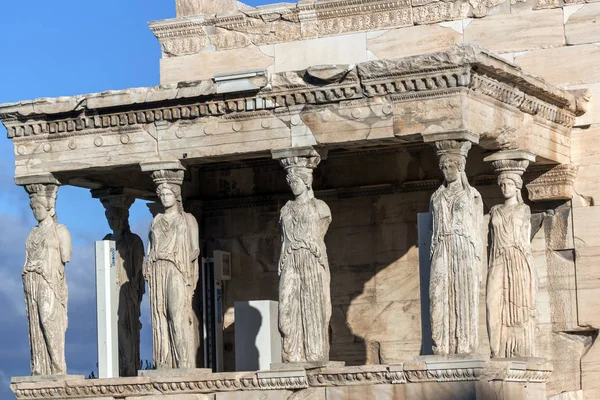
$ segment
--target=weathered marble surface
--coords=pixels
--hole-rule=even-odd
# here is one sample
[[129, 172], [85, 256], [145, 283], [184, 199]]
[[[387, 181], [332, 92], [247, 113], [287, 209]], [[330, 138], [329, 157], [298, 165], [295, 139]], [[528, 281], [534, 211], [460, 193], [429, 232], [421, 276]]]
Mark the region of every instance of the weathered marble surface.
[[250, 372], [185, 374], [179, 375], [93, 380], [75, 379], [64, 381], [24, 382], [12, 381], [11, 387], [18, 400], [47, 398], [46, 393], [51, 393], [56, 400], [79, 399], [94, 399], [111, 400], [116, 398], [128, 400], [157, 400], [161, 399], [194, 400], [202, 399], [253, 400], [257, 399], [286, 400], [310, 399], [314, 400], [335, 399], [430, 400], [436, 398], [470, 400], [483, 399], [512, 400], [546, 400], [546, 384], [552, 372], [552, 366], [540, 359], [501, 362], [478, 359], [474, 360], [448, 360], [441, 362], [420, 362], [411, 361], [400, 364], [371, 365], [353, 367]]
[[282, 235], [281, 253], [279, 260], [279, 327], [283, 337], [282, 356], [284, 363], [294, 363], [329, 360], [329, 321], [331, 317], [330, 270], [324, 238], [332, 219], [330, 210], [326, 203], [315, 198], [312, 187], [313, 173], [321, 159], [318, 153], [310, 148], [306, 148], [274, 153], [286, 171], [286, 179], [296, 199], [287, 202], [281, 210], [280, 223]]
[[26, 241], [26, 258], [22, 276], [29, 327], [29, 339], [31, 354], [31, 375], [65, 375], [67, 371], [65, 356], [65, 334], [68, 322], [67, 317], [68, 292], [65, 274], [65, 264], [70, 261], [72, 247], [70, 233], [66, 227], [58, 223], [55, 208], [58, 188], [58, 184], [30, 184], [24, 186], [30, 197], [30, 206], [39, 225], [33, 228]]
[[192, 302], [199, 275], [198, 259], [199, 255], [199, 234], [197, 220], [190, 214], [183, 211], [181, 190], [184, 172], [181, 168], [172, 170], [161, 169], [153, 171], [151, 174], [157, 188], [157, 194], [164, 208], [164, 212], [158, 214], [151, 222], [148, 257], [144, 269], [144, 276], [148, 282], [152, 317], [153, 347], [153, 358], [158, 368], [196, 368], [196, 338], [197, 334], [194, 330], [194, 316]]
[[430, 298], [431, 322], [434, 354], [455, 354], [474, 353], [478, 345], [478, 317], [480, 270], [482, 261], [482, 246], [480, 233], [483, 217], [483, 204], [480, 193], [470, 185], [465, 172], [466, 158], [472, 143], [465, 141], [447, 140], [435, 142], [439, 159], [439, 165], [444, 175], [445, 181], [431, 197], [431, 211], [433, 218], [433, 232], [431, 248]]
[[140, 320], [141, 312], [140, 308], [143, 295], [145, 291], [145, 283], [143, 274], [144, 248], [141, 238], [137, 235], [131, 232], [129, 224], [129, 209], [135, 199], [124, 195], [113, 195], [108, 194], [98, 196], [106, 210], [105, 214], [110, 228], [114, 232], [105, 236], [103, 240], [111, 240], [116, 242], [117, 255], [117, 288], [119, 301], [118, 310], [119, 368], [120, 376], [137, 376], [137, 371], [141, 369], [140, 362], [140, 336], [141, 324]]
[[530, 207], [524, 203], [521, 194], [523, 186], [522, 176], [529, 162], [525, 160], [499, 160], [492, 162], [498, 175], [498, 182], [505, 200], [504, 204], [496, 205], [490, 209], [490, 219], [491, 244], [489, 252], [489, 259], [487, 287], [487, 321], [492, 357], [508, 358], [536, 356], [535, 345], [537, 278], [531, 248], [531, 214]]

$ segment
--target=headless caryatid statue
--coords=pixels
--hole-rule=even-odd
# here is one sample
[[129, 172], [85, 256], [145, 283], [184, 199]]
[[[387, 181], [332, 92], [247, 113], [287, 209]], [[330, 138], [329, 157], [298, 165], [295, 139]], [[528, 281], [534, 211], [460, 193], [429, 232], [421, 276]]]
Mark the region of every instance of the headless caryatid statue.
[[329, 336], [328, 329], [332, 309], [330, 295], [330, 274], [324, 238], [331, 221], [331, 214], [327, 205], [322, 201], [315, 198], [312, 188], [313, 170], [320, 161], [320, 156], [313, 150], [308, 156], [284, 158], [280, 160], [287, 173], [287, 181], [296, 199], [287, 202], [281, 210], [280, 223], [282, 234], [282, 245], [279, 263], [280, 282], [279, 287], [279, 326], [283, 339], [283, 361], [287, 363], [323, 361], [329, 360]]
[[65, 346], [65, 335], [67, 327], [67, 306], [68, 294], [65, 273], [65, 264], [70, 261], [72, 247], [70, 233], [65, 226], [58, 224], [55, 209], [58, 186], [53, 184], [32, 184], [25, 187], [30, 197], [30, 206], [39, 225], [33, 228], [26, 241], [26, 259], [22, 275], [29, 328], [29, 337], [31, 352], [31, 375], [66, 375]]
[[183, 211], [181, 188], [184, 170], [161, 170], [152, 172], [152, 177], [157, 187], [157, 194], [164, 208], [164, 212], [157, 214], [150, 225], [149, 250], [144, 275], [148, 282], [152, 317], [153, 345], [153, 355], [157, 368], [196, 368], [196, 334], [193, 323], [194, 315], [192, 305], [194, 291], [196, 287], [199, 275], [198, 259], [199, 255], [199, 234], [197, 221], [192, 215]]
[[475, 353], [478, 342], [478, 303], [482, 256], [481, 223], [483, 216], [483, 205], [481, 197], [477, 190], [470, 186], [465, 171], [466, 158], [472, 143], [452, 140], [436, 142], [439, 165], [443, 173], [445, 180], [438, 190], [432, 195], [430, 205], [433, 221], [433, 232], [431, 248], [430, 302], [433, 345], [434, 354], [442, 355]]
[[535, 325], [537, 284], [530, 243], [531, 225], [531, 215], [530, 208], [523, 201], [521, 194], [523, 182], [521, 177], [528, 165], [527, 160], [499, 160], [492, 162], [498, 174], [498, 182], [505, 200], [504, 204], [494, 206], [490, 211], [491, 246], [490, 250], [487, 289], [487, 321], [492, 357], [508, 358], [513, 357], [535, 357]]
[[119, 364], [120, 376], [137, 376], [137, 372], [140, 368], [140, 334], [141, 326], [140, 317], [141, 313], [140, 308], [145, 288], [143, 273], [144, 246], [140, 237], [131, 232], [129, 224], [129, 209], [135, 198], [121, 195], [109, 195], [99, 198], [106, 209], [105, 213], [109, 226], [114, 232], [105, 236], [104, 240], [115, 240], [118, 257], [116, 258], [117, 274], [117, 280], [116, 284], [119, 302], [118, 307], [118, 330]]

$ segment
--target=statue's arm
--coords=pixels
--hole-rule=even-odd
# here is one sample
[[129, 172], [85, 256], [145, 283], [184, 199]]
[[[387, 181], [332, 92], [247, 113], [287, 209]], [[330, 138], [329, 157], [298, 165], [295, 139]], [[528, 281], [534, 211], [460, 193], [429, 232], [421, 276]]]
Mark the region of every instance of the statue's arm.
[[319, 214], [320, 220], [324, 223], [321, 225], [322, 229], [321, 234], [324, 236], [327, 232], [329, 226], [332, 221], [332, 219], [331, 212], [329, 207], [324, 201], [318, 200], [317, 203], [317, 209]]
[[475, 248], [477, 252], [476, 255], [478, 259], [483, 260], [482, 256], [484, 252], [482, 234], [484, 230], [483, 221], [483, 203], [481, 195], [475, 189], [474, 203], [475, 207], [474, 222], [473, 229]]
[[432, 258], [434, 251], [434, 250], [437, 245], [437, 227], [435, 215], [434, 210], [434, 199], [435, 193], [433, 194], [431, 198], [429, 204], [429, 213], [431, 214], [432, 228], [432, 234], [430, 248], [430, 259]]
[[132, 260], [134, 264], [134, 272], [135, 270], [134, 282], [139, 282], [139, 287], [138, 291], [140, 300], [145, 291], [145, 286], [143, 276], [144, 254], [144, 247], [143, 242], [139, 236], [133, 233], [133, 255]]
[[59, 225], [57, 229], [57, 233], [59, 240], [60, 251], [61, 257], [62, 262], [65, 263], [70, 262], [72, 249], [72, 245], [71, 236], [69, 231], [64, 225]]
[[279, 220], [281, 239], [280, 255], [278, 263], [278, 275], [281, 275], [282, 269], [282, 260], [285, 253], [285, 249], [286, 239], [285, 229], [281, 216], [280, 216]]
[[154, 224], [154, 218], [151, 223], [150, 228], [148, 234], [148, 247], [146, 253], [146, 258], [144, 262], [143, 261], [142, 273], [145, 279], [148, 280], [149, 276], [148, 271], [149, 264], [150, 262], [152, 249], [154, 245], [152, 232]]
[[190, 247], [191, 251], [190, 258], [190, 262], [197, 260], [200, 254], [200, 250], [199, 246], [200, 244], [199, 231], [199, 227], [196, 218], [192, 214], [186, 213], [186, 218], [188, 222], [189, 233]]

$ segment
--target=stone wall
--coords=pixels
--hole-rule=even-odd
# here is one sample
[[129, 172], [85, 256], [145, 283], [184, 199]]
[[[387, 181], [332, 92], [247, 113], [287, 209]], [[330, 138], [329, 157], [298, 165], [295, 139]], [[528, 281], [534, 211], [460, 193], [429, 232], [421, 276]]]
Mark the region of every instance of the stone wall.
[[[334, 152], [316, 169], [314, 185], [317, 197], [326, 201], [331, 209], [333, 221], [326, 238], [332, 278], [331, 360], [345, 361], [348, 365], [381, 364], [408, 361], [432, 349], [422, 348], [420, 289], [417, 238], [417, 213], [428, 212], [429, 198], [441, 180], [433, 149], [425, 145], [404, 150], [396, 149], [349, 154]], [[214, 249], [232, 252], [232, 280], [225, 283], [225, 368], [230, 371], [235, 370], [233, 305], [235, 301], [264, 299], [277, 300], [278, 279], [277, 268], [280, 247], [279, 210], [291, 196], [286, 185], [284, 172], [275, 161], [262, 161], [235, 166], [217, 165], [200, 168], [198, 180], [202, 183], [198, 196], [202, 200], [202, 226], [205, 254], [211, 254]], [[581, 378], [579, 361], [593, 341], [588, 334], [578, 334], [575, 270], [570, 201], [545, 204], [532, 203], [534, 237], [533, 246], [539, 282], [538, 355], [552, 361], [555, 371], [548, 385], [548, 393], [579, 390]], [[483, 197], [486, 216], [492, 206], [502, 201], [491, 166], [484, 164], [482, 151], [475, 147], [468, 158], [467, 173]], [[485, 318], [485, 278], [481, 283], [480, 320], [480, 354], [489, 354]], [[526, 176], [526, 183], [541, 173], [534, 170]], [[484, 229], [482, 239], [487, 240], [488, 231]]]
[[[592, 346], [600, 323], [600, 236], [596, 234], [600, 218], [600, 182], [600, 97], [600, 28], [596, 25], [600, 14], [600, 3], [577, 0], [477, 1], [415, 1], [410, 2], [367, 1], [357, 6], [345, 1], [281, 6], [266, 6], [227, 21], [210, 15], [201, 23], [185, 27], [175, 20], [150, 25], [162, 44], [161, 79], [163, 83], [210, 78], [215, 74], [258, 68], [276, 72], [296, 70], [319, 64], [346, 64], [381, 58], [395, 58], [441, 50], [461, 41], [479, 45], [564, 89], [589, 89], [592, 97], [586, 114], [578, 119], [570, 139], [572, 148], [571, 161], [580, 166], [572, 202], [531, 204], [538, 230], [533, 240], [540, 283], [539, 355], [552, 359], [556, 371], [549, 385], [549, 393], [582, 389], [586, 399], [600, 398], [600, 346]], [[332, 357], [352, 363], [376, 363], [402, 359], [420, 352], [418, 269], [416, 242], [416, 213], [426, 211], [430, 187], [418, 191], [383, 194], [374, 193], [327, 200], [333, 212], [333, 224], [327, 238], [332, 263], [334, 312], [332, 320]], [[276, 265], [278, 245], [277, 212], [282, 200], [255, 208], [233, 208], [210, 211], [205, 218], [205, 237], [214, 239], [211, 245], [233, 251], [236, 277], [227, 288], [228, 302], [238, 298], [276, 298]], [[399, 157], [389, 165], [370, 167], [361, 160], [354, 165], [363, 174], [380, 180], [362, 184], [402, 183], [400, 176], [415, 166]], [[495, 186], [479, 187], [489, 210], [499, 194]], [[248, 184], [241, 169], [237, 178], [223, 177], [241, 186]], [[344, 187], [343, 177], [338, 176], [330, 189]], [[282, 176], [277, 190], [285, 194]], [[322, 167], [335, 171], [327, 160]], [[185, 35], [170, 34], [187, 28]], [[393, 171], [397, 178], [381, 176]]]

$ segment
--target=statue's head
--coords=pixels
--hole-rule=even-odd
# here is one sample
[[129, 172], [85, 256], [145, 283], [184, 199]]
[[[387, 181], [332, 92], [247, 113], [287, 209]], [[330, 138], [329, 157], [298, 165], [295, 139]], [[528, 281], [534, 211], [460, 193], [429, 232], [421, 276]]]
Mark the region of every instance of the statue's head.
[[128, 219], [129, 219], [129, 209], [135, 199], [125, 195], [108, 195], [100, 198], [102, 204], [105, 208], [105, 214], [109, 227], [114, 233], [118, 233], [130, 230]]
[[156, 192], [165, 210], [171, 209], [173, 207], [183, 213], [183, 206], [181, 188], [184, 177], [184, 170], [180, 169], [178, 170], [157, 170], [152, 172], [151, 175], [153, 180], [156, 185]]
[[529, 163], [527, 160], [515, 160], [507, 159], [505, 160], [501, 160], [493, 161], [492, 163], [498, 176], [498, 184], [505, 200], [511, 199], [516, 197], [519, 203], [524, 203], [521, 195], [521, 191], [523, 187], [523, 181], [522, 177]]
[[306, 192], [311, 196], [313, 195], [312, 189], [313, 177], [313, 172], [321, 160], [319, 153], [315, 150], [311, 148], [305, 154], [294, 156], [286, 157], [279, 160], [281, 165], [283, 166], [287, 174], [286, 179], [293, 193], [296, 197]]
[[26, 190], [29, 194], [30, 198], [30, 206], [33, 212], [35, 219], [39, 222], [43, 221], [50, 217], [56, 219], [55, 205], [57, 196], [58, 186], [49, 184], [33, 184], [26, 186]]
[[128, 211], [120, 208], [114, 207], [108, 207], [105, 212], [105, 215], [107, 219], [108, 224], [111, 230], [116, 233], [121, 232], [124, 230], [125, 225], [128, 225]]
[[461, 179], [465, 173], [466, 159], [468, 152], [471, 147], [471, 142], [467, 141], [447, 140], [435, 142], [438, 158], [439, 156], [439, 166], [445, 178], [446, 182], [450, 183]]
[[300, 167], [296, 168], [291, 168], [287, 170], [287, 175], [286, 180], [292, 191], [295, 196], [298, 196], [302, 194], [307, 191], [312, 191], [313, 173], [312, 169]]
[[523, 182], [521, 177], [515, 174], [501, 174], [498, 179], [498, 184], [500, 188], [505, 199], [509, 199], [515, 197], [521, 190], [523, 186]]
[[181, 187], [179, 185], [167, 183], [161, 183], [157, 188], [156, 192], [163, 206], [167, 209], [177, 205], [182, 205], [181, 191]]
[[439, 162], [439, 166], [447, 182], [453, 182], [459, 180], [461, 176], [465, 169], [466, 161], [466, 157], [458, 155], [451, 155], [450, 154], [441, 156]]

